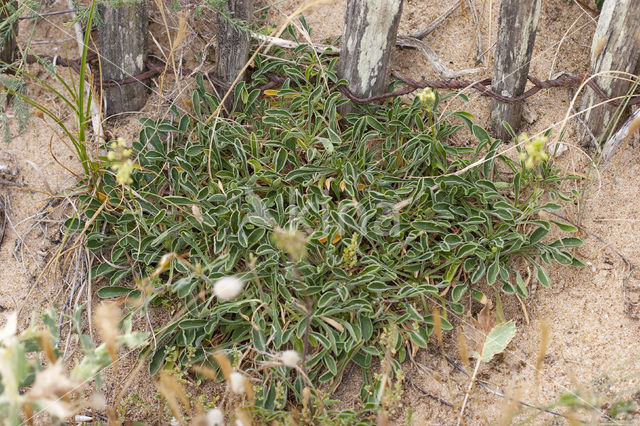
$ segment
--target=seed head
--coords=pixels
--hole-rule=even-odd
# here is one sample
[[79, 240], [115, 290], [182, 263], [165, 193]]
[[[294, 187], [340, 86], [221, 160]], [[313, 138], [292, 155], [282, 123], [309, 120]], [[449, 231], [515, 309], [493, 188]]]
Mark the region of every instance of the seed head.
[[229, 381], [229, 385], [232, 392], [239, 394], [245, 393], [245, 382], [246, 378], [242, 373], [236, 372], [230, 373]]
[[233, 299], [237, 297], [241, 292], [243, 288], [243, 282], [239, 279], [233, 276], [229, 276], [218, 279], [214, 284], [213, 289], [214, 294], [217, 298], [224, 301], [228, 301]]
[[224, 416], [223, 412], [219, 409], [215, 408], [210, 410], [206, 413], [206, 425], [209, 426], [224, 426]]
[[286, 350], [288, 351], [284, 351], [281, 355], [281, 359], [284, 365], [290, 368], [296, 368], [301, 359], [299, 354], [296, 351], [292, 350]]

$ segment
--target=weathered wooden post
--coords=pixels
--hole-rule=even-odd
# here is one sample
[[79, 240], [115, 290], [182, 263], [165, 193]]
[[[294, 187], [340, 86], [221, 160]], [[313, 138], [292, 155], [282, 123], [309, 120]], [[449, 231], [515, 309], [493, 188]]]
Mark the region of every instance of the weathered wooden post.
[[[611, 71], [621, 71], [637, 75], [640, 71], [640, 3], [636, 0], [605, 1], [598, 21], [591, 48], [591, 63], [590, 74], [594, 74]], [[583, 128], [581, 135], [582, 145], [591, 145], [604, 142], [608, 132], [612, 133], [617, 129], [611, 128], [617, 107], [613, 105], [607, 105], [593, 106], [605, 101], [589, 87], [585, 87], [580, 110], [585, 111], [582, 116], [582, 121], [587, 128]], [[609, 97], [625, 96], [632, 86], [632, 77], [618, 73], [600, 76], [594, 79]], [[618, 122], [618, 126], [623, 124], [629, 111], [627, 110]]]
[[342, 47], [340, 55], [338, 69], [340, 77], [346, 79], [349, 83], [348, 87], [353, 94], [359, 97], [369, 97], [383, 93], [386, 88], [389, 66], [392, 50], [396, 44], [397, 32], [402, 10], [402, 0], [347, 0], [342, 37]]
[[[232, 84], [238, 76], [246, 63], [248, 59], [249, 49], [249, 32], [239, 27], [237, 22], [241, 22], [244, 25], [248, 25], [251, 21], [253, 9], [253, 0], [226, 0], [225, 15], [219, 13], [217, 20], [217, 42], [215, 76], [227, 85]], [[228, 112], [232, 110], [234, 101], [230, 93], [224, 105]], [[229, 17], [235, 21], [235, 23], [230, 21]]]
[[[523, 94], [527, 80], [535, 39], [541, 7], [541, 0], [503, 0], [500, 7], [499, 24], [492, 80], [492, 90], [505, 96], [514, 97]], [[510, 136], [502, 124], [506, 120], [517, 133], [520, 127], [522, 111], [522, 103], [504, 103], [493, 99], [491, 106], [492, 129], [495, 136], [504, 141], [508, 141]]]
[[[102, 80], [118, 82], [135, 76], [144, 71], [146, 59], [146, 39], [148, 24], [148, 18], [145, 0], [116, 6], [105, 2], [101, 2], [99, 8], [104, 23], [99, 27], [99, 39], [98, 43], [101, 60], [101, 70]], [[126, 85], [115, 85], [103, 88], [103, 101], [106, 106], [104, 110], [105, 114], [109, 116], [123, 112], [140, 110], [146, 102], [148, 95], [146, 84], [140, 80]]]
[[[6, 27], [0, 34], [0, 63], [5, 64], [12, 63], [16, 57], [16, 39], [18, 32], [18, 22], [16, 18], [14, 23]], [[4, 23], [11, 15], [17, 11], [17, 1], [1, 1], [0, 6], [1, 10], [0, 15], [0, 23]]]

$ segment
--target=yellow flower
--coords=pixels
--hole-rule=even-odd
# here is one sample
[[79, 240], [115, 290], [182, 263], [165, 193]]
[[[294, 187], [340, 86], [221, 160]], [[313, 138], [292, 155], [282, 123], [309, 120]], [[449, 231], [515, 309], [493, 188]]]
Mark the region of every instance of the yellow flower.
[[427, 87], [418, 93], [417, 97], [421, 103], [422, 103], [430, 110], [433, 104], [435, 103], [436, 97], [435, 93], [431, 88]]
[[116, 173], [116, 180], [118, 184], [123, 186], [131, 184], [132, 182], [131, 174], [135, 166], [133, 160], [129, 158], [133, 153], [133, 149], [127, 148], [127, 142], [121, 137], [108, 145], [110, 150], [107, 154], [107, 158], [111, 163], [111, 167]]
[[272, 235], [273, 240], [278, 248], [288, 253], [291, 258], [295, 261], [301, 261], [306, 255], [306, 251], [307, 237], [300, 231], [293, 229], [286, 230], [279, 228], [277, 228]]
[[542, 135], [536, 136], [533, 140], [529, 140], [528, 134], [523, 133], [520, 138], [526, 140], [525, 147], [526, 153], [522, 152], [520, 155], [520, 159], [525, 160], [525, 168], [531, 168], [540, 163], [549, 159], [549, 154], [545, 150], [547, 141], [547, 137]]
[[118, 164], [113, 165], [114, 170], [117, 170], [116, 179], [117, 183], [123, 186], [127, 185], [132, 183], [131, 174], [134, 168], [134, 164], [132, 160], [128, 159], [127, 160]]

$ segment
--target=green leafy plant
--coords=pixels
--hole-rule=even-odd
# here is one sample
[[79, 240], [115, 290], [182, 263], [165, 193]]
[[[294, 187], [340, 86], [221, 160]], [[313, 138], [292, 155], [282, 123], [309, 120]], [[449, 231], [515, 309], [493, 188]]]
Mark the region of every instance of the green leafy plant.
[[[378, 339], [382, 330], [395, 323], [392, 370], [397, 372], [409, 349], [427, 347], [434, 323], [431, 307], [440, 308], [442, 329], [451, 330], [449, 316], [463, 313], [469, 300], [483, 300], [486, 286], [498, 286], [505, 294], [528, 294], [515, 260], [519, 258], [532, 265], [541, 284], [551, 286], [544, 264], [581, 265], [569, 250], [582, 242], [575, 237], [546, 242], [552, 223], [539, 217], [540, 211], [561, 209], [557, 201], [568, 198], [558, 190], [563, 179], [549, 158], [529, 167], [498, 154], [500, 141], [495, 141], [464, 112], [441, 113], [437, 106], [444, 100], [436, 93], [427, 106], [419, 100], [394, 99], [382, 105], [364, 106], [342, 118], [338, 108], [347, 102], [334, 88], [343, 83], [335, 74], [336, 59], [318, 58], [303, 46], [286, 59], [283, 51], [273, 51], [274, 59], [256, 58], [251, 84], [239, 83], [235, 89], [236, 115], [215, 123], [206, 121], [220, 104], [198, 77], [188, 114], [172, 106], [170, 119], [142, 119], [143, 130], [131, 146], [135, 165], [128, 184], [123, 185], [105, 168], [103, 191], [97, 198], [83, 196], [85, 220], [69, 220], [70, 229], [83, 229], [88, 218], [96, 218], [87, 238], [87, 247], [107, 260], [93, 267], [92, 276], [106, 276], [110, 284], [98, 292], [103, 297], [133, 296], [140, 299], [139, 309], [144, 309], [156, 299], [171, 300], [180, 310], [179, 318], [156, 332], [156, 344], [147, 348], [152, 373], [167, 366], [165, 348], [180, 348], [174, 363], [182, 366], [206, 361], [213, 350], [225, 350], [234, 363], [250, 350], [256, 363], [289, 348], [305, 355], [305, 369], [311, 381], [335, 388], [351, 362], [363, 368], [363, 396], [372, 410], [376, 405], [371, 368], [374, 359], [383, 359], [385, 352]], [[276, 409], [276, 389], [283, 389], [285, 399], [300, 399], [305, 380], [284, 370], [265, 375], [256, 399], [259, 408]], [[212, 288], [217, 279], [234, 274], [244, 282], [243, 296], [226, 302], [216, 298]], [[304, 255], [296, 257], [274, 234], [285, 232], [303, 239]], [[475, 147], [458, 146], [448, 141], [465, 127], [475, 139]], [[274, 74], [283, 76], [281, 88], [263, 92], [258, 88]], [[161, 265], [152, 280], [143, 280], [147, 267]], [[121, 284], [132, 277], [138, 282], [137, 289]], [[577, 231], [566, 224], [556, 223], [565, 231]], [[467, 167], [481, 159], [479, 167]]]

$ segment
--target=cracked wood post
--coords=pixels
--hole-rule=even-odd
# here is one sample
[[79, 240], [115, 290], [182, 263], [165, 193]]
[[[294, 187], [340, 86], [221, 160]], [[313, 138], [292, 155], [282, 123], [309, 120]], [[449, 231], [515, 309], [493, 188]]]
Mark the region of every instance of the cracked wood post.
[[[16, 39], [18, 32], [18, 23], [17, 18], [11, 26], [6, 26], [0, 35], [0, 63], [5, 64], [11, 64], [16, 58], [17, 49], [16, 48]], [[4, 23], [12, 15], [16, 12], [18, 5], [16, 1], [1, 1], [0, 6], [1, 10], [0, 15], [0, 23]]]
[[[522, 95], [526, 85], [535, 39], [540, 14], [541, 0], [503, 0], [500, 9], [497, 40], [492, 81], [492, 88], [495, 92], [511, 97]], [[492, 130], [496, 138], [500, 139], [506, 142], [510, 140], [510, 136], [502, 124], [503, 120], [508, 122], [515, 132], [519, 131], [522, 115], [522, 103], [504, 103], [492, 98], [491, 109]]]
[[[369, 97], [383, 93], [386, 88], [392, 50], [396, 44], [397, 32], [402, 10], [402, 0], [347, 0], [342, 37], [342, 47], [339, 60], [338, 70], [339, 76], [349, 82], [348, 87], [355, 96], [362, 97]], [[347, 103], [343, 108], [343, 114], [350, 111], [352, 106]]]
[[[239, 25], [248, 26], [251, 21], [253, 9], [253, 0], [226, 0], [226, 4], [224, 8], [225, 13], [228, 12], [227, 17], [218, 12], [217, 23], [217, 44], [216, 55], [215, 76], [228, 85], [232, 84], [238, 76], [248, 60], [249, 54], [249, 33], [238, 26]], [[227, 97], [224, 106], [230, 113], [234, 105], [233, 92]], [[229, 18], [236, 20], [241, 24], [230, 22]], [[224, 97], [224, 92], [219, 95]]]
[[[640, 71], [640, 3], [636, 0], [619, 0], [615, 1], [606, 1], [600, 14], [591, 47], [591, 63], [590, 74], [612, 71], [622, 71], [637, 75]], [[609, 128], [616, 115], [617, 106], [606, 105], [594, 106], [604, 101], [590, 87], [585, 87], [580, 111], [585, 111], [581, 117], [583, 124], [581, 132], [581, 141], [584, 146], [602, 143], [605, 138], [617, 129]], [[601, 76], [594, 79], [603, 90], [612, 98], [626, 95], [633, 84], [629, 76], [616, 73], [611, 75]], [[627, 109], [618, 122], [619, 127], [626, 119], [630, 109]]]
[[[102, 81], [120, 81], [137, 75], [145, 71], [146, 53], [146, 40], [148, 21], [146, 2], [142, 0], [134, 3], [127, 3], [116, 7], [106, 2], [100, 4], [99, 9], [103, 22], [99, 29], [98, 43], [99, 47]], [[148, 91], [144, 80], [129, 84], [103, 88], [104, 115], [111, 116], [124, 112], [138, 111], [145, 105], [148, 95]]]

